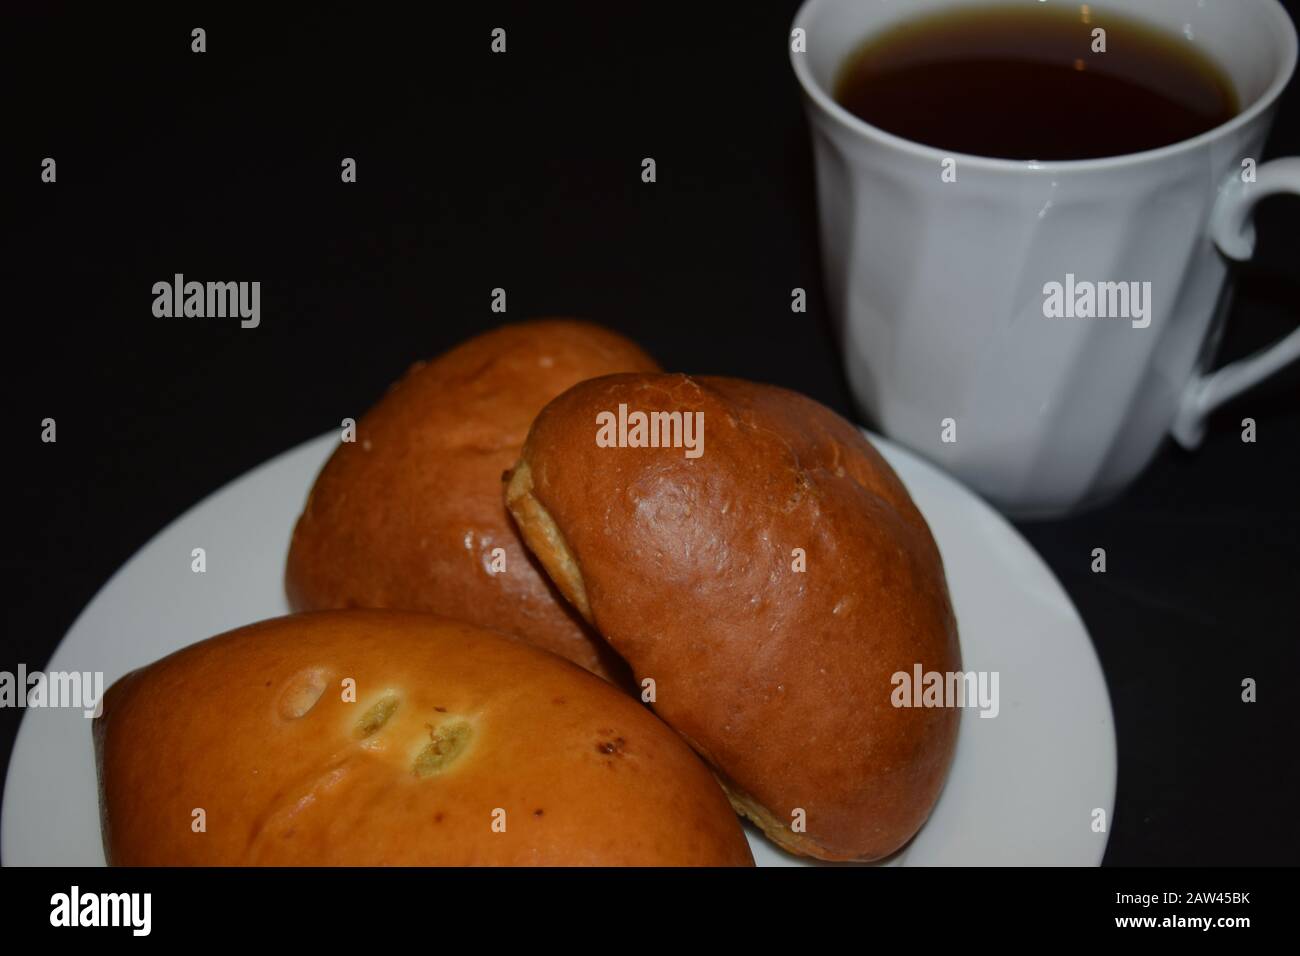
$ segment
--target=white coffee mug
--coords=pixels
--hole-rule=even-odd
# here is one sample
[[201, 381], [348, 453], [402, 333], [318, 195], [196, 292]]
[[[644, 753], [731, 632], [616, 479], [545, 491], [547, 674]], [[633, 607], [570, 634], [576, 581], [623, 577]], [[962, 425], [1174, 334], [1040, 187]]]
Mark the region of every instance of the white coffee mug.
[[[910, 17], [991, 3], [984, 0], [807, 0], [794, 19], [790, 41], [794, 72], [803, 87], [814, 147], [823, 259], [830, 307], [839, 331], [850, 384], [869, 419], [889, 435], [943, 465], [1012, 515], [1051, 516], [1099, 503], [1121, 490], [1149, 463], [1167, 432], [1188, 449], [1199, 444], [1209, 412], [1300, 356], [1300, 328], [1267, 350], [1207, 375], [1228, 303], [1228, 259], [1246, 259], [1253, 251], [1252, 209], [1263, 197], [1300, 190], [1300, 158], [1257, 163], [1276, 104], [1297, 63], [1296, 31], [1277, 0], [1149, 0], [1082, 4], [1051, 0], [1040, 5], [1071, 8], [1101, 24], [1111, 10], [1194, 42], [1233, 82], [1242, 110], [1232, 120], [1190, 140], [1137, 154], [1078, 161], [1019, 161], [955, 154], [896, 137], [855, 117], [832, 99], [838, 70], [864, 39]], [[1061, 302], [1084, 296], [1084, 283], [1092, 283], [1123, 316], [1125, 288], [1135, 293], [1128, 318], [1051, 318]]]

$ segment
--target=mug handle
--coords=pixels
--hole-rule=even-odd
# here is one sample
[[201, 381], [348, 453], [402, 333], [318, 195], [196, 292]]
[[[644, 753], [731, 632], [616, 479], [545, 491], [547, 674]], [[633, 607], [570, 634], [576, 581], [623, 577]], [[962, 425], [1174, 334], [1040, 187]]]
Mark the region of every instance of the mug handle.
[[[1300, 327], [1271, 346], [1207, 375], [1196, 375], [1186, 387], [1171, 429], [1172, 436], [1184, 449], [1193, 450], [1199, 446], [1204, 436], [1206, 419], [1218, 407], [1257, 384], [1300, 357]], [[1211, 216], [1210, 237], [1225, 256], [1240, 261], [1250, 258], [1254, 251], [1256, 234], [1251, 215], [1256, 204], [1269, 196], [1284, 193], [1300, 193], [1300, 158], [1293, 157], [1272, 160], [1258, 167], [1255, 183], [1244, 183], [1236, 172], [1221, 191]]]

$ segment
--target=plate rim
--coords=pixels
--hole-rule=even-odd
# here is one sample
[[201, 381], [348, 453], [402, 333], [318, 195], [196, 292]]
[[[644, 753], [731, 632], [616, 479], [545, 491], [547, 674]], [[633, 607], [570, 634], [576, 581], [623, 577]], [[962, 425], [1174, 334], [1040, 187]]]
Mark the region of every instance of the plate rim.
[[[1107, 822], [1113, 822], [1118, 780], [1118, 746], [1113, 701], [1096, 645], [1076, 605], [1049, 565], [1013, 523], [977, 493], [935, 463], [912, 450], [863, 427], [855, 426], [885, 457], [891, 468], [898, 469], [896, 458], [929, 473], [926, 478], [937, 481], [949, 495], [955, 490], [968, 508], [972, 503], [985, 521], [990, 520], [1016, 543], [1018, 550], [1028, 555], [1037, 572], [1049, 582], [1081, 635], [1106, 706], [1102, 714], [1106, 723], [1110, 778], [1105, 809]], [[90, 599], [55, 646], [44, 666], [46, 670], [64, 649], [68, 641], [123, 576], [169, 531], [218, 499], [285, 461], [319, 445], [323, 450], [339, 442], [337, 430], [331, 430], [283, 450], [214, 489], [156, 531], [120, 565]], [[19, 756], [24, 740], [34, 732], [30, 713], [24, 712], [15, 735], [0, 801], [0, 860], [5, 866], [20, 865], [8, 862], [12, 830], [19, 828], [8, 798], [19, 767]], [[1091, 865], [1101, 865], [1110, 839], [1111, 829], [1108, 825]], [[897, 854], [900, 865], [907, 865], [910, 843]], [[1087, 865], [1071, 861], [1060, 865]], [[322, 465], [330, 456], [322, 454]], [[309, 489], [303, 491], [304, 502]], [[796, 864], [810, 861], [792, 860]]]

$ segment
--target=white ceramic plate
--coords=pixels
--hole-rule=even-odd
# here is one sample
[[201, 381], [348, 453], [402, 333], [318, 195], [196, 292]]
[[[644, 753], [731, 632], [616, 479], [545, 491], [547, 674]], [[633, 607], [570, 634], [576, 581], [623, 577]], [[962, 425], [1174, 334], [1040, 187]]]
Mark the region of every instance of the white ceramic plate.
[[[939, 804], [918, 836], [889, 862], [907, 865], [1099, 864], [1107, 836], [1094, 830], [1095, 809], [1111, 818], [1116, 777], [1116, 746], [1106, 685], [1087, 633], [1066, 594], [1036, 553], [997, 513], [955, 481], [896, 445], [871, 436], [907, 485], [933, 530], [944, 557], [961, 636], [964, 669], [1000, 674], [1000, 714], [985, 720], [973, 708], [964, 711], [955, 763]], [[293, 524], [320, 468], [337, 443], [329, 434], [283, 454], [216, 492], [162, 531], [127, 563], [93, 599], [61, 643], [46, 669], [54, 671], [104, 671], [106, 687], [125, 673], [200, 639], [288, 611], [282, 588], [282, 571]], [[89, 720], [78, 710], [33, 709], [24, 715], [7, 775], [0, 832], [0, 854], [7, 865], [104, 865]], [[800, 863], [750, 832], [755, 859], [761, 866]], [[206, 574], [191, 572], [191, 550], [206, 549]]]

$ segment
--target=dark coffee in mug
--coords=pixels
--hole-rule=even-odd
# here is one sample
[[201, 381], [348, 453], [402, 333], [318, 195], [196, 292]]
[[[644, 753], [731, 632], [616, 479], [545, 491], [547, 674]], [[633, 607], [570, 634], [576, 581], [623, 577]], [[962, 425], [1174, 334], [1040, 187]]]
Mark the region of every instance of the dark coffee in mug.
[[835, 99], [856, 116], [889, 133], [947, 151], [1016, 160], [1074, 160], [1113, 156], [1153, 149], [1188, 139], [1226, 122], [1240, 110], [1236, 94], [1225, 74], [1188, 39], [1084, 4], [1070, 9], [1022, 3], [943, 12], [919, 17], [868, 38], [842, 65], [834, 91]]

